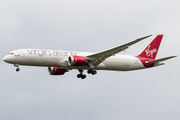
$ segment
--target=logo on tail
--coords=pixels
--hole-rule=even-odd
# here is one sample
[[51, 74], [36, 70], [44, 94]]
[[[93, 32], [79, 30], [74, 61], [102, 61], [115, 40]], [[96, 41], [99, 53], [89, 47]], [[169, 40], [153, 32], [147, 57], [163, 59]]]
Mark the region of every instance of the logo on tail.
[[157, 50], [155, 48], [151, 50], [150, 49], [150, 44], [146, 50], [145, 50], [147, 58], [148, 57], [152, 56], [150, 57], [153, 58], [153, 54], [157, 52]]
[[147, 47], [137, 56], [140, 57], [147, 58], [155, 60], [157, 53], [159, 49], [160, 44], [163, 37], [163, 35], [157, 35]]

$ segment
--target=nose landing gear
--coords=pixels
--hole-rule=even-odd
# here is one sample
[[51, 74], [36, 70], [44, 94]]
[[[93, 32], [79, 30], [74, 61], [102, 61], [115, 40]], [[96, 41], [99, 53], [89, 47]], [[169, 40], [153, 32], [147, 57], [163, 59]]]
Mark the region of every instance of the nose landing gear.
[[20, 70], [20, 68], [17, 68], [16, 71], [19, 72]]
[[15, 67], [17, 67], [16, 70], [18, 73], [20, 70], [19, 65], [18, 64], [14, 64]]

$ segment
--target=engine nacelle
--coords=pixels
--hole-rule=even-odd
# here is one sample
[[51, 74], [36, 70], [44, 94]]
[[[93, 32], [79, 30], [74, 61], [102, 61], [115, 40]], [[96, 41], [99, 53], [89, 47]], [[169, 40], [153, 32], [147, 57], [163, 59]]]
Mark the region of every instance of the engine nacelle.
[[68, 64], [71, 66], [83, 66], [87, 64], [87, 61], [85, 57], [79, 56], [69, 56], [68, 60]]
[[50, 75], [62, 75], [66, 72], [68, 71], [65, 69], [60, 68], [56, 67], [48, 67], [48, 72], [49, 70]]

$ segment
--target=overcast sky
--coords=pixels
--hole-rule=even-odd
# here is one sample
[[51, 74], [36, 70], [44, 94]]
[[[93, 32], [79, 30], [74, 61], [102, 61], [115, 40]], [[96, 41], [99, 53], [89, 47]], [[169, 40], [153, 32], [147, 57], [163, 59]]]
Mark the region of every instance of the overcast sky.
[[146, 47], [157, 34], [165, 34], [158, 53], [157, 58], [167, 57], [173, 55], [180, 55], [180, 13], [179, 0], [148, 0], [76, 0], [48, 0], [0, 0], [0, 56], [1, 60], [0, 65], [0, 119], [5, 120], [96, 120], [180, 120], [180, 93], [179, 61], [179, 57], [166, 61], [164, 66], [142, 70], [127, 72], [99, 71], [95, 76], [90, 75], [84, 80], [76, 78], [78, 71], [74, 69], [62, 76], [50, 76], [46, 67], [36, 67], [20, 66], [21, 71], [17, 73], [14, 66], [3, 62], [2, 58], [9, 52], [16, 49], [26, 48], [55, 49], [75, 51], [96, 52], [117, 46], [147, 35], [153, 34], [153, 36], [143, 41], [132, 46], [127, 50], [119, 54], [137, 55]]

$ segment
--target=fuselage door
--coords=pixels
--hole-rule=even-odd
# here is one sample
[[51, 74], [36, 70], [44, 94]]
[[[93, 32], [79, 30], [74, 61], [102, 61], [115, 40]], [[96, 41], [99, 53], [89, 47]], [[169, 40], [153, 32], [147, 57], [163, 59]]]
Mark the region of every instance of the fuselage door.
[[25, 55], [24, 51], [21, 51], [20, 53], [20, 57], [25, 57]]
[[138, 64], [138, 59], [134, 59], [134, 63], [137, 64]]

